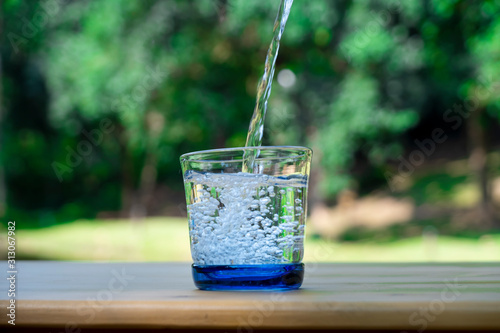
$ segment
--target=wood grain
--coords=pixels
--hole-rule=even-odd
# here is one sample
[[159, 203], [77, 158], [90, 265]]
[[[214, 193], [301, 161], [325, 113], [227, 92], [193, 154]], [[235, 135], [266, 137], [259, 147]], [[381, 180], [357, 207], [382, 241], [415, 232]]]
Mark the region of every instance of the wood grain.
[[[285, 328], [331, 329], [458, 330], [500, 329], [500, 263], [427, 264], [306, 264], [306, 275], [303, 287], [298, 291], [276, 292], [218, 292], [196, 290], [192, 282], [189, 264], [159, 263], [88, 263], [43, 261], [18, 263], [17, 286], [17, 326], [64, 327], [73, 325], [79, 328], [236, 328], [243, 333], [258, 329]], [[5, 292], [0, 292], [0, 303], [3, 319], [8, 300]], [[6, 280], [1, 280], [0, 289], [8, 290]], [[2, 264], [1, 268], [7, 272], [6, 265]], [[0, 325], [8, 325], [4, 319]]]

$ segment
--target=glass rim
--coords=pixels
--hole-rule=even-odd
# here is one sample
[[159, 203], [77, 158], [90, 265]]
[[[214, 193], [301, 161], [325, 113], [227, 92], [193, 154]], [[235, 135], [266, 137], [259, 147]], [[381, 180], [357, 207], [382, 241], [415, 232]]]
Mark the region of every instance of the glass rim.
[[[244, 152], [250, 150], [255, 150], [266, 151], [275, 150], [303, 152], [303, 155], [295, 156], [292, 157], [301, 157], [313, 152], [311, 148], [303, 146], [254, 146], [250, 147], [241, 147], [223, 148], [204, 150], [191, 152], [180, 155], [180, 160], [183, 161], [190, 160], [188, 162], [216, 162], [212, 160], [197, 159], [189, 160], [190, 157], [201, 154], [213, 154], [229, 152], [235, 152], [239, 151]], [[283, 156], [281, 157], [275, 157], [278, 158], [291, 158], [292, 156]], [[261, 158], [257, 158], [258, 161]]]

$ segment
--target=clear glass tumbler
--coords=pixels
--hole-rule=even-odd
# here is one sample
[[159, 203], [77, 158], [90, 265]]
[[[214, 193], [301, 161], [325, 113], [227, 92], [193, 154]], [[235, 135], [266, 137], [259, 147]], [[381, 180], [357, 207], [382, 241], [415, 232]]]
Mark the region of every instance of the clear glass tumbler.
[[[301, 286], [304, 274], [303, 255], [304, 230], [307, 212], [307, 192], [312, 152], [310, 148], [281, 146], [279, 147], [254, 147], [219, 149], [187, 153], [180, 157], [184, 181], [189, 225], [191, 252], [194, 263], [192, 267], [193, 279], [198, 288], [208, 290], [235, 289], [295, 289]], [[245, 158], [258, 150], [259, 153], [253, 164], [253, 173], [243, 172]]]

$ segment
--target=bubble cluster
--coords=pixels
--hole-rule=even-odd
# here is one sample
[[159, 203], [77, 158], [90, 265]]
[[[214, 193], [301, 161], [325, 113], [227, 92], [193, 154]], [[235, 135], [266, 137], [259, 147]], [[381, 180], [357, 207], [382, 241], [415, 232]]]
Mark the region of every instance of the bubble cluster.
[[184, 177], [187, 197], [192, 256], [195, 264], [208, 265], [274, 264], [300, 262], [303, 255], [303, 244], [307, 179], [303, 176], [271, 176], [259, 174], [239, 173], [217, 174], [188, 171]]

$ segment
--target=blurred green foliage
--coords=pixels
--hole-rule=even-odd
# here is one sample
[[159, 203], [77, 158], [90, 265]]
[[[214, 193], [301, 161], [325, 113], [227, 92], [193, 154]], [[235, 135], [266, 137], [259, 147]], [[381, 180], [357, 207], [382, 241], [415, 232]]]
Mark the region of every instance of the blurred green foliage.
[[[42, 225], [51, 224], [61, 220], [95, 216], [100, 211], [134, 211], [134, 203], [161, 211], [162, 198], [155, 198], [155, 189], [164, 185], [173, 191], [183, 191], [177, 157], [187, 151], [243, 145], [255, 98], [255, 91], [271, 36], [278, 1], [212, 0], [185, 1], [177, 0], [117, 1], [7, 0], [2, 2], [3, 24], [1, 44], [3, 93], [0, 152], [7, 194], [7, 215]], [[413, 148], [414, 137], [429, 137], [432, 129], [442, 125], [444, 112], [458, 101], [481, 95], [479, 107], [489, 111], [479, 120], [492, 131], [500, 116], [500, 95], [498, 90], [500, 39], [500, 1], [446, 0], [337, 1], [317, 0], [294, 2], [282, 43], [276, 72], [289, 68], [297, 78], [293, 86], [274, 84], [266, 126], [264, 142], [269, 145], [310, 145], [315, 151], [315, 171], [321, 175], [318, 197], [328, 200], [345, 188], [363, 189], [384, 186], [386, 171], [394, 169], [386, 162]], [[458, 141], [466, 135], [463, 126], [449, 135]], [[362, 178], [354, 169], [360, 163], [364, 165]]]

